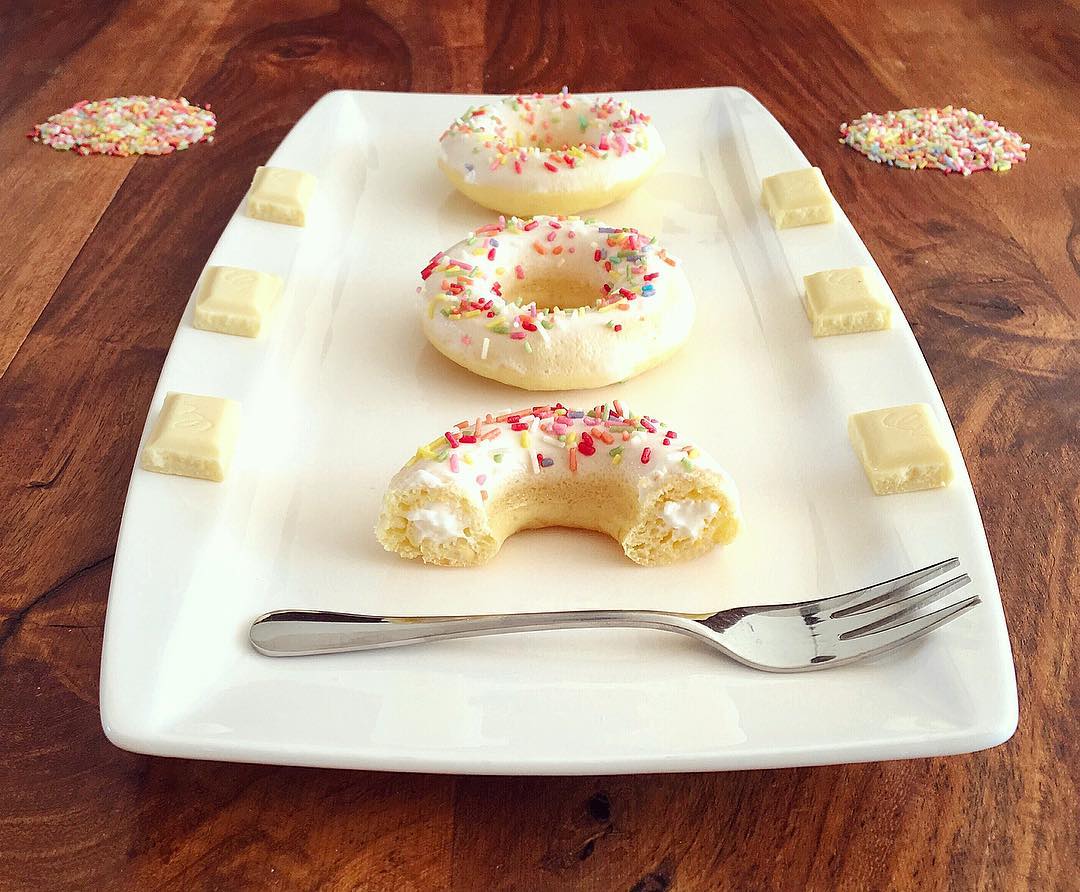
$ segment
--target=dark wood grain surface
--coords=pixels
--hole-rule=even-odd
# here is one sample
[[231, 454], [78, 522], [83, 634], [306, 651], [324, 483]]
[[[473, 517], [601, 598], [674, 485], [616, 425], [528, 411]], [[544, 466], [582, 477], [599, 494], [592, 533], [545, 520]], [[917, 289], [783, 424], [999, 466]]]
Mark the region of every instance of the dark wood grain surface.
[[[854, 3], [836, 0], [751, 3], [377, 3], [16, 0], [0, 8], [0, 562], [0, 889], [586, 889], [591, 890], [1078, 889], [1080, 797], [1080, 559], [1080, 8], [1073, 2]], [[303, 770], [145, 758], [113, 749], [100, 732], [97, 702], [102, 623], [125, 486], [154, 384], [195, 279], [256, 167], [317, 97], [334, 88], [501, 93], [562, 87], [586, 92], [733, 84], [757, 94], [822, 171], [891, 283], [919, 339], [955, 424], [984, 517], [1011, 629], [1021, 701], [1020, 730], [1007, 745], [971, 756], [881, 764], [723, 774], [553, 779], [484, 779]], [[947, 102], [966, 104], [1019, 130], [1034, 145], [1029, 161], [1005, 175], [980, 174], [967, 179], [876, 168], [836, 142], [836, 125], [865, 111]], [[77, 158], [28, 143], [26, 129], [74, 101], [134, 92], [179, 95], [214, 106], [222, 119], [218, 141], [165, 159]]]

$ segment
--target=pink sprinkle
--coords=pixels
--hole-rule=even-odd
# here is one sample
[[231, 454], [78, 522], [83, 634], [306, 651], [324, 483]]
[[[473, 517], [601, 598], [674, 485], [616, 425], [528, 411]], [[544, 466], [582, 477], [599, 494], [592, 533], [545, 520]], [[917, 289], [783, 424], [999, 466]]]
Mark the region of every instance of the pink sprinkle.
[[640, 421], [641, 425], [648, 431], [651, 433], [657, 433], [657, 428], [647, 419], [643, 417]]
[[460, 464], [457, 453], [452, 453], [449, 460], [450, 466], [451, 471], [455, 473], [459, 471]]
[[525, 278], [525, 274], [522, 265], [518, 264], [515, 268], [515, 272], [516, 278], [520, 280]]
[[516, 340], [524, 340], [527, 336], [525, 332], [521, 331], [518, 331], [510, 333], [509, 338]]
[[553, 242], [557, 236], [556, 232], [553, 231], [548, 233], [546, 240], [549, 242]]
[[479, 474], [476, 478], [477, 484], [483, 486], [486, 481], [487, 477], [485, 474]]
[[496, 250], [493, 246], [489, 251], [486, 258], [490, 261], [494, 261], [496, 254]]
[[460, 442], [456, 436], [448, 431], [443, 434], [447, 440], [452, 448], [459, 448]]
[[641, 458], [641, 464], [648, 464], [650, 460], [651, 456], [651, 447], [646, 447], [642, 449]]
[[549, 162], [545, 162], [544, 165], [545, 168], [552, 172], [557, 172], [558, 168], [553, 164]]
[[528, 223], [523, 226], [523, 231], [530, 231], [536, 228], [539, 224], [538, 220], [533, 219]]

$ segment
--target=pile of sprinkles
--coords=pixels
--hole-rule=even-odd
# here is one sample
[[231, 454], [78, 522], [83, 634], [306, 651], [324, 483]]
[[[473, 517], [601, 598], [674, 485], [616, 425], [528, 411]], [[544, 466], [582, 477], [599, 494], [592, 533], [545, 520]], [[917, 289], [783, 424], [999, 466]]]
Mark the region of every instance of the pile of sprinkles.
[[1008, 171], [1014, 163], [1024, 161], [1030, 145], [1024, 142], [1020, 135], [977, 113], [950, 105], [943, 108], [917, 107], [887, 112], [883, 115], [868, 112], [853, 122], [840, 124], [841, 141], [873, 161], [907, 169], [936, 169], [949, 173], [960, 173], [966, 176], [979, 170]]
[[124, 96], [91, 101], [84, 100], [36, 125], [26, 136], [58, 150], [71, 151], [81, 155], [99, 154], [123, 157], [134, 155], [163, 155], [187, 148], [199, 142], [211, 142], [216, 128], [216, 118], [208, 105], [204, 108], [191, 104], [185, 99], [167, 99], [151, 96]]
[[[603, 268], [604, 280], [592, 305], [572, 308], [539, 308], [534, 301], [523, 306], [503, 299], [501, 277], [526, 280], [526, 271], [522, 264], [494, 267], [494, 280], [478, 265], [438, 252], [421, 271], [422, 280], [440, 276], [439, 291], [428, 304], [429, 319], [437, 312], [453, 321], [484, 315], [490, 321], [485, 325], [492, 335], [520, 341], [525, 352], [532, 352], [535, 338], [547, 341], [547, 332], [570, 317], [604, 313], [614, 314], [607, 326], [615, 335], [624, 329], [619, 313], [633, 310], [636, 301], [649, 300], [655, 293], [659, 271], [649, 272], [647, 258], [653, 254], [672, 268], [678, 263], [654, 240], [632, 228], [600, 227], [595, 231], [603, 238], [579, 245], [575, 223], [593, 224], [597, 221], [567, 215], [527, 219], [500, 216], [497, 222], [480, 227], [466, 240], [465, 250], [478, 259], [498, 264], [499, 236], [533, 234], [532, 251], [541, 256], [557, 256], [563, 253], [588, 252], [593, 262]], [[480, 359], [485, 359], [490, 338], [485, 338]]]
[[[552, 174], [575, 167], [586, 158], [605, 159], [612, 155], [619, 157], [648, 147], [648, 126], [650, 117], [631, 107], [628, 102], [610, 97], [587, 100], [572, 96], [566, 87], [558, 94], [519, 94], [502, 102], [470, 107], [440, 136], [440, 142], [453, 134], [474, 138], [473, 154], [485, 154], [485, 162], [492, 172], [506, 166], [520, 175], [530, 168], [543, 169]], [[577, 141], [561, 141], [552, 134], [565, 133], [568, 122], [581, 138]], [[475, 165], [466, 164], [466, 179], [475, 179]], [[507, 107], [517, 120], [505, 121], [500, 112]]]
[[[616, 466], [628, 459], [647, 466], [654, 460], [677, 464], [684, 470], [692, 470], [700, 451], [691, 444], [674, 446], [679, 435], [654, 418], [634, 414], [623, 407], [617, 399], [588, 410], [570, 409], [561, 404], [535, 406], [461, 422], [418, 450], [408, 463], [407, 468], [423, 460], [448, 464], [451, 473], [469, 475], [474, 461], [472, 451], [466, 448], [491, 441], [491, 460], [498, 466], [512, 449], [525, 449], [533, 472], [538, 474], [559, 464], [576, 474], [584, 464], [606, 462]], [[487, 499], [487, 474], [474, 475], [483, 499]], [[660, 459], [654, 459], [653, 450], [660, 445], [673, 448]]]

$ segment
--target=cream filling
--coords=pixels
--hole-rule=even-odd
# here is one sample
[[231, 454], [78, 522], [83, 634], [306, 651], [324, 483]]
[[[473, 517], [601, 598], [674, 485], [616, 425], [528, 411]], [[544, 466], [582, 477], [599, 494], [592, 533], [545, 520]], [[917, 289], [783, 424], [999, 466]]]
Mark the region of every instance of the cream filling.
[[445, 506], [436, 505], [429, 508], [417, 508], [405, 514], [409, 522], [408, 537], [412, 544], [417, 546], [422, 542], [432, 542], [441, 545], [463, 536], [465, 520], [460, 513], [452, 510]]
[[719, 506], [716, 502], [690, 499], [665, 502], [663, 506], [662, 517], [664, 521], [672, 531], [676, 540], [688, 538], [695, 539], [700, 537], [706, 524], [719, 511]]

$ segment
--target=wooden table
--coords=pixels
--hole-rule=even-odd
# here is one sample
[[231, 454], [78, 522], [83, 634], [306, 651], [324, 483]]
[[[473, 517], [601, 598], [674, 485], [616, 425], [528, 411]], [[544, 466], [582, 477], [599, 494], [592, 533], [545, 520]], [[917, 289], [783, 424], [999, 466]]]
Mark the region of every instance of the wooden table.
[[[180, 888], [785, 890], [804, 889], [1078, 889], [1080, 549], [1080, 164], [1080, 8], [1074, 0], [1028, 4], [908, 4], [797, 0], [719, 8], [711, 3], [427, 3], [203, 2], [9, 3], [0, 22], [0, 196], [0, 488], [0, 889]], [[140, 757], [112, 748], [99, 729], [97, 682], [104, 610], [125, 488], [153, 386], [194, 281], [253, 173], [306, 108], [331, 88], [505, 93], [563, 86], [583, 91], [738, 84], [758, 95], [820, 168], [895, 289], [935, 375], [966, 456], [997, 566], [1017, 660], [1022, 719], [1014, 740], [988, 753], [911, 762], [706, 775], [517, 779], [394, 775], [191, 762]], [[1006, 175], [946, 176], [876, 167], [836, 142], [836, 125], [865, 111], [950, 102], [969, 105], [1018, 129], [1034, 145], [1029, 161]], [[212, 104], [222, 119], [217, 141], [165, 159], [77, 158], [25, 141], [27, 127], [76, 100], [126, 93], [176, 94]]]

